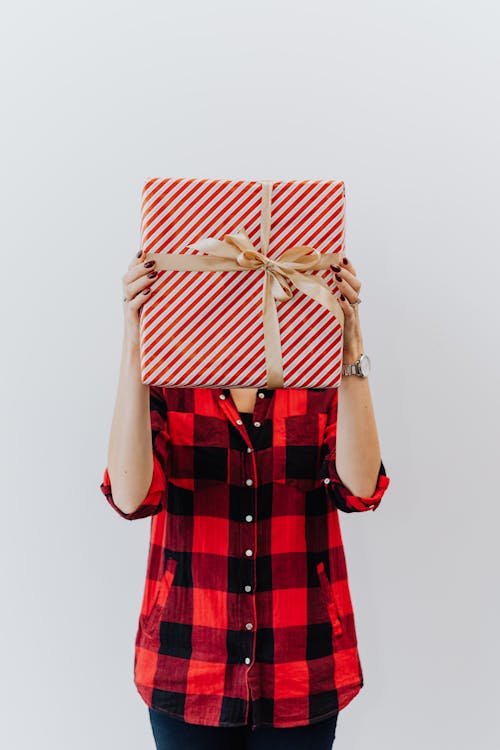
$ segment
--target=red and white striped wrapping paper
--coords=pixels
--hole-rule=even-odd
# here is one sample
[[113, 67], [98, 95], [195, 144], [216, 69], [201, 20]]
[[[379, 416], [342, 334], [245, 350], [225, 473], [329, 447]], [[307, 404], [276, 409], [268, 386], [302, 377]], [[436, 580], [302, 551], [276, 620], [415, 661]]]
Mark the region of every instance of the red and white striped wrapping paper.
[[[140, 361], [142, 382], [146, 384], [179, 387], [267, 387], [267, 382], [261, 306], [264, 271], [259, 269], [248, 273], [236, 271], [195, 271], [161, 270], [151, 285], [151, 292], [142, 305], [140, 321]], [[144, 253], [199, 253], [186, 246], [206, 237], [222, 238], [244, 227], [253, 243], [260, 252], [260, 225], [262, 181], [256, 180], [149, 178], [142, 189], [141, 244]], [[323, 180], [272, 181], [272, 213], [268, 258], [275, 259], [291, 245], [309, 245], [321, 252], [344, 252], [345, 232], [345, 190], [343, 181]], [[294, 287], [293, 298], [277, 302], [283, 363], [284, 388], [339, 387], [341, 380], [342, 350], [342, 326], [331, 312]], [[340, 294], [331, 269], [308, 271], [322, 276], [334, 293]]]

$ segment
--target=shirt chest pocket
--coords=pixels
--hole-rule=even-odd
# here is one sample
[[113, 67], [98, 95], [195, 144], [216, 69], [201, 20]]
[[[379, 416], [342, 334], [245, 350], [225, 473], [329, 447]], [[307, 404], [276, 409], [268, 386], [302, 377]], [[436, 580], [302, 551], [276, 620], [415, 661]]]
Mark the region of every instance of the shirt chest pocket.
[[195, 480], [200, 487], [205, 481], [209, 484], [215, 482], [226, 482], [228, 475], [228, 448], [229, 444], [228, 429], [226, 420], [190, 412], [171, 412], [169, 416], [170, 450], [169, 481], [182, 487], [191, 486]]
[[273, 427], [273, 467], [275, 481], [282, 483], [291, 484], [303, 490], [308, 490], [321, 486], [322, 482], [319, 476], [321, 460], [321, 448], [328, 414], [319, 412], [313, 414], [291, 415], [275, 420]]

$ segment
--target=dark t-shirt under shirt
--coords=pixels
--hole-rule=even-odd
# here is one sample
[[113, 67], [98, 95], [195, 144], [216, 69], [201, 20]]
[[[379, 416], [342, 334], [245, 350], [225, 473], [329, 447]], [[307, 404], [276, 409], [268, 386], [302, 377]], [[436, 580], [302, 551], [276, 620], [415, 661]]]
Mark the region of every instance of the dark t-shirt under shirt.
[[253, 413], [240, 411], [239, 413], [247, 431], [253, 446], [255, 447], [258, 436], [262, 433], [258, 432], [260, 427], [255, 427], [253, 423]]

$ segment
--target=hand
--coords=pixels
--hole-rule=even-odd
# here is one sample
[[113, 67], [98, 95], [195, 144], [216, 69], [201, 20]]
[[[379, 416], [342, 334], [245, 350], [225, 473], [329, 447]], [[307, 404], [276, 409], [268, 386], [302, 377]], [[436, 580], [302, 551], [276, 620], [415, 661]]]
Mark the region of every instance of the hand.
[[341, 257], [338, 265], [332, 265], [331, 269], [335, 275], [335, 280], [341, 294], [338, 299], [344, 313], [343, 348], [343, 361], [348, 364], [357, 360], [363, 351], [363, 345], [358, 304], [351, 304], [358, 298], [361, 285], [351, 262], [345, 257]]
[[158, 273], [154, 268], [156, 261], [152, 260], [147, 261], [146, 263], [142, 262], [143, 252], [139, 251], [129, 264], [128, 269], [122, 277], [122, 288], [123, 292], [122, 297], [124, 298], [123, 305], [125, 320], [125, 334], [128, 339], [137, 344], [139, 343], [139, 312], [141, 307], [150, 291], [150, 285], [152, 280], [156, 278]]

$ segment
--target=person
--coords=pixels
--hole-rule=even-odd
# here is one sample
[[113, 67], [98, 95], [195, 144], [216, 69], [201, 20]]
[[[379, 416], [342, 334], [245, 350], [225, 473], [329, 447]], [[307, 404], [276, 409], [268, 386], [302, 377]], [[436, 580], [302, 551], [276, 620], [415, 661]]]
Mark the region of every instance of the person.
[[[361, 512], [378, 508], [390, 481], [383, 464], [366, 370], [343, 378], [338, 388], [177, 388], [143, 384], [140, 367], [140, 309], [158, 276], [152, 260], [142, 264], [140, 251], [122, 276], [124, 323], [119, 381], [101, 490], [114, 510], [126, 520], [150, 517], [150, 543], [145, 584], [135, 643], [134, 682], [147, 707], [157, 750], [225, 748], [299, 748], [309, 744], [319, 750], [332, 748], [339, 712], [357, 695], [364, 683], [338, 513]], [[365, 356], [358, 309], [361, 283], [351, 262], [343, 255], [339, 265], [333, 267], [344, 314], [343, 375]]]

